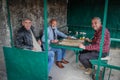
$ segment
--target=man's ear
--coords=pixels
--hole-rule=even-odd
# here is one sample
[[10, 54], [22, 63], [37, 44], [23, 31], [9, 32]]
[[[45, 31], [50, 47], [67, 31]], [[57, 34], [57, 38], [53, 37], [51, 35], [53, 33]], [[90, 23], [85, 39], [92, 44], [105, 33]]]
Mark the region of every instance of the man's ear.
[[24, 25], [24, 22], [22, 20], [22, 25]]

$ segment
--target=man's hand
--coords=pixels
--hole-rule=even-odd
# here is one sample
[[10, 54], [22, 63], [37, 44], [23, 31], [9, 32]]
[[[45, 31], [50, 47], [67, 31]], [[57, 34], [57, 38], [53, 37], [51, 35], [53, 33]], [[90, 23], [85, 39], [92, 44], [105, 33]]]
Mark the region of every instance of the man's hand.
[[67, 38], [68, 39], [72, 39], [69, 35]]
[[85, 49], [85, 47], [81, 42], [79, 45], [79, 48], [81, 48]]
[[40, 40], [37, 41], [40, 46], [42, 45], [40, 44], [42, 44]]
[[33, 47], [32, 50], [36, 51], [37, 49]]
[[93, 41], [88, 38], [85, 38], [85, 41], [90, 42], [91, 42]]
[[57, 43], [59, 41], [57, 40], [51, 40], [52, 43]]

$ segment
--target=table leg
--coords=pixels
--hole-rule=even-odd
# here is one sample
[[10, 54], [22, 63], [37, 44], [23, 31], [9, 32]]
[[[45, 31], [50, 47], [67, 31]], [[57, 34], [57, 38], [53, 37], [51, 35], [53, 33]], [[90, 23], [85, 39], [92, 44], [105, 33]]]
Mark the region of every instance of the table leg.
[[78, 61], [79, 51], [75, 51], [76, 57], [76, 63], [78, 63]]

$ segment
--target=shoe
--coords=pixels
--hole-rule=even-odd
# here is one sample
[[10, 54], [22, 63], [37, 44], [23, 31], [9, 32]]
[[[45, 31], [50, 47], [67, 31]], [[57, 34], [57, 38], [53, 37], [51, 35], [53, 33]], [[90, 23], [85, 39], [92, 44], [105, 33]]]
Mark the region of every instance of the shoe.
[[52, 80], [52, 77], [50, 76], [49, 75], [48, 80]]
[[62, 60], [61, 62], [65, 64], [68, 64], [69, 62], [67, 60], [63, 59]]
[[56, 61], [56, 65], [60, 68], [64, 68], [64, 67], [60, 61]]
[[80, 69], [83, 70], [87, 69], [82, 65], [80, 65]]
[[92, 69], [91, 68], [87, 68], [85, 72], [85, 74], [90, 75], [92, 73]]

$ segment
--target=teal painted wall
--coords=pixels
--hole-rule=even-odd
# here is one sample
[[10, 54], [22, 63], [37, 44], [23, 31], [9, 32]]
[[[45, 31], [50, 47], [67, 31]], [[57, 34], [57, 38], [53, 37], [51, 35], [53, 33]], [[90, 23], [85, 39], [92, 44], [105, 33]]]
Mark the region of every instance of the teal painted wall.
[[[67, 23], [70, 31], [74, 31], [72, 32], [75, 33], [75, 31], [83, 31], [87, 32], [87, 35], [86, 36], [90, 38], [92, 37], [94, 32], [91, 27], [91, 19], [96, 16], [100, 17], [103, 22], [104, 5], [105, 1], [106, 0], [69, 0], [68, 4], [67, 19]], [[109, 0], [108, 9], [107, 25], [106, 26], [109, 30], [111, 34], [111, 37], [114, 38], [120, 38], [120, 0]], [[114, 46], [117, 46], [118, 43], [114, 43]]]

